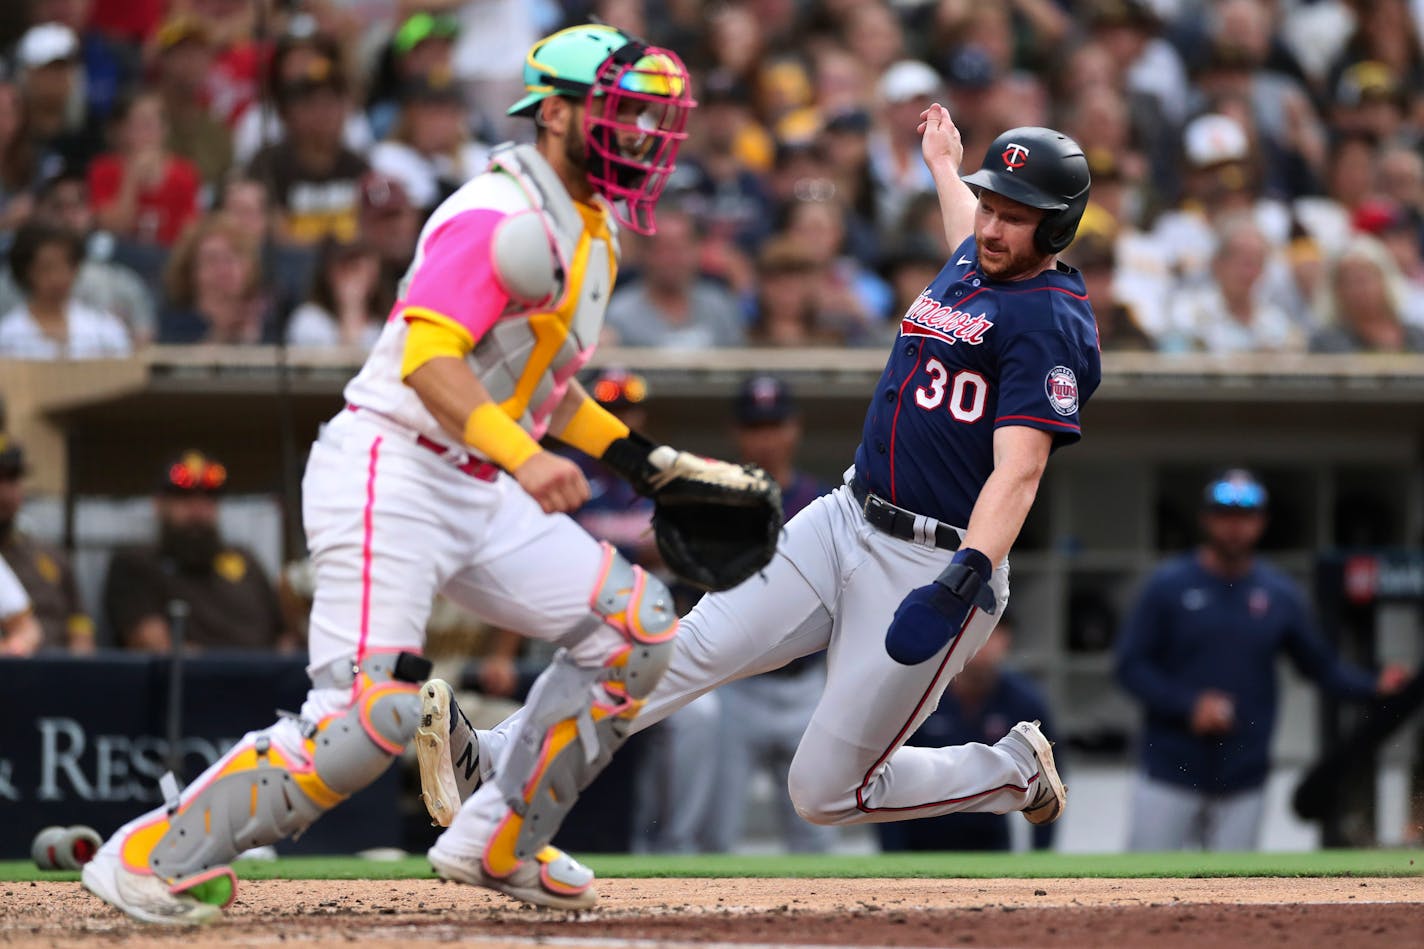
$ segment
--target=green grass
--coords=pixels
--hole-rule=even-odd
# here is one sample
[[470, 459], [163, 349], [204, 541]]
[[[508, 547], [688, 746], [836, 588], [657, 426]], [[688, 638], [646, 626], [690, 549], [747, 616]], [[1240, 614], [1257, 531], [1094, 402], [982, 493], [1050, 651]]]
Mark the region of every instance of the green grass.
[[[872, 856], [752, 856], [730, 855], [681, 856], [592, 855], [584, 859], [602, 878], [677, 877], [689, 878], [752, 877], [848, 878], [861, 877], [975, 878], [1108, 877], [1159, 877], [1424, 876], [1424, 850], [1328, 850], [1297, 853], [1192, 853], [1080, 855], [1048, 853], [1012, 854], [888, 854]], [[420, 879], [434, 876], [423, 855], [376, 862], [353, 857], [288, 857], [273, 861], [243, 861], [236, 865], [239, 876], [248, 879]], [[35, 880], [76, 880], [79, 874], [40, 871], [29, 861], [0, 861], [0, 883]]]

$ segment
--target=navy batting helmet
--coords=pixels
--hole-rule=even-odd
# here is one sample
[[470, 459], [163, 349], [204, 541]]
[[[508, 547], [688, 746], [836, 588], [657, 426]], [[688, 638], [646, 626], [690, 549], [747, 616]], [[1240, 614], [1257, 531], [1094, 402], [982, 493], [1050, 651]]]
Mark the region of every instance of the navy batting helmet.
[[1044, 127], [1018, 127], [1002, 133], [989, 147], [980, 169], [961, 180], [976, 190], [984, 189], [1031, 207], [1043, 209], [1046, 213], [1035, 231], [1035, 246], [1044, 254], [1059, 253], [1072, 242], [1088, 200], [1090, 181], [1088, 164], [1080, 145], [1062, 133]]

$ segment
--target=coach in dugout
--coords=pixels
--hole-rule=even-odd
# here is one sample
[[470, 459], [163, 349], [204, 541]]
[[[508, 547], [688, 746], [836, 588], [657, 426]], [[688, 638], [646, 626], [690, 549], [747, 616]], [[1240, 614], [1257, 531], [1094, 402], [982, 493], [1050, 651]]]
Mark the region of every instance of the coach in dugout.
[[104, 590], [104, 605], [111, 633], [122, 648], [163, 653], [173, 649], [173, 631], [169, 624], [168, 605], [173, 600], [185, 601], [190, 609], [184, 642], [188, 648], [276, 649], [284, 646], [282, 615], [275, 590], [253, 555], [242, 547], [224, 542], [219, 533], [217, 499], [227, 483], [227, 467], [201, 452], [189, 450], [172, 460], [163, 470], [154, 504], [159, 526], [157, 545], [117, 550], [110, 564]]
[[1256, 849], [1259, 845], [1271, 740], [1277, 707], [1276, 656], [1284, 650], [1304, 675], [1335, 696], [1362, 702], [1398, 690], [1409, 674], [1392, 665], [1375, 674], [1339, 661], [1315, 629], [1304, 593], [1290, 577], [1255, 553], [1267, 522], [1267, 490], [1251, 473], [1236, 468], [1210, 481], [1205, 487], [1200, 520], [1203, 540], [1197, 549], [1165, 563], [1149, 578], [1119, 637], [1116, 666], [1120, 683], [1144, 705], [1145, 721], [1141, 739], [1141, 770], [1133, 796], [1128, 848], [1138, 851]]

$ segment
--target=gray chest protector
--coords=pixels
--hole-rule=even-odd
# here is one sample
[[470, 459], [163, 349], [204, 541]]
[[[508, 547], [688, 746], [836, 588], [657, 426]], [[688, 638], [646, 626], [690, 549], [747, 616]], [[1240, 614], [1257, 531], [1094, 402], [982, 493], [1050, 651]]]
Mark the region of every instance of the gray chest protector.
[[501, 147], [494, 153], [490, 187], [507, 193], [516, 188], [525, 209], [508, 215], [498, 226], [491, 244], [494, 272], [511, 299], [504, 313], [478, 341], [467, 359], [494, 402], [517, 411], [518, 424], [537, 438], [547, 431], [548, 419], [574, 374], [588, 362], [598, 341], [618, 259], [617, 232], [607, 214], [608, 240], [587, 235], [585, 220], [547, 162], [531, 145]]

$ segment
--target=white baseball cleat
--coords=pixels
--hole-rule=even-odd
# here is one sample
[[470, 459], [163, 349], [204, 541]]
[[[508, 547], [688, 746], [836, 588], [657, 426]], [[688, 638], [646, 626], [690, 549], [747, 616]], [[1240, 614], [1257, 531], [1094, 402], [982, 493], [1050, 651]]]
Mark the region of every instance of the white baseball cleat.
[[1039, 721], [1021, 722], [1014, 726], [1003, 740], [1009, 740], [1026, 747], [1037, 761], [1039, 766], [1039, 775], [1033, 795], [1022, 810], [1027, 820], [1034, 824], [1047, 824], [1057, 819], [1066, 807], [1067, 790], [1057, 771], [1052, 749], [1052, 743], [1042, 734]]
[[414, 740], [422, 790], [421, 797], [435, 825], [449, 827], [461, 805], [481, 784], [478, 741], [475, 731], [458, 707], [449, 684], [442, 679], [431, 679], [421, 688], [421, 714]]
[[205, 924], [220, 918], [223, 914], [219, 907], [201, 901], [189, 895], [171, 893], [168, 884], [155, 875], [135, 873], [124, 868], [117, 852], [104, 847], [82, 869], [81, 879], [85, 888], [106, 902], [137, 920], [160, 925], [189, 926]]
[[591, 870], [556, 848], [548, 846], [533, 859], [524, 861], [507, 877], [497, 878], [486, 873], [481, 857], [462, 857], [440, 851], [437, 843], [427, 854], [433, 867], [441, 878], [488, 888], [533, 905], [555, 909], [574, 910], [590, 908], [597, 903], [598, 895], [592, 887], [594, 875]]

